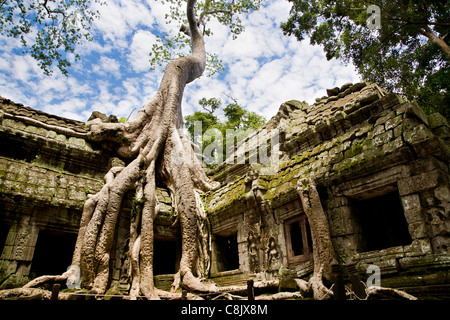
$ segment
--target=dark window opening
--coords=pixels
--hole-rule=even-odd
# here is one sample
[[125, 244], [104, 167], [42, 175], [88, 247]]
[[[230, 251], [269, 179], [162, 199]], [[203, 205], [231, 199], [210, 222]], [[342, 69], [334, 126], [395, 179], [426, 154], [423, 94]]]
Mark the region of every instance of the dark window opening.
[[0, 133], [0, 145], [1, 155], [5, 157], [21, 160], [28, 162], [32, 162], [39, 155], [39, 151], [34, 145], [36, 142], [31, 139], [24, 139], [18, 135], [17, 136], [7, 135], [4, 133]]
[[218, 260], [217, 262], [218, 268], [218, 272], [220, 272], [239, 269], [239, 257], [238, 250], [237, 233], [229, 236], [215, 236], [215, 240], [216, 256]]
[[10, 227], [11, 226], [7, 225], [0, 224], [0, 257], [1, 257], [4, 247], [5, 246], [8, 235], [10, 228]]
[[370, 251], [383, 249], [398, 246], [411, 244], [412, 240], [408, 230], [408, 224], [405, 217], [400, 195], [397, 191], [388, 194], [364, 200], [355, 201], [355, 207], [357, 214], [357, 219], [360, 223], [362, 234], [362, 242], [360, 245], [360, 251]]
[[78, 234], [41, 230], [39, 233], [34, 252], [30, 275], [32, 277], [44, 275], [56, 275], [61, 274], [66, 271], [71, 264], [73, 252]]
[[290, 225], [290, 239], [292, 250], [293, 255], [296, 256], [301, 255], [303, 254], [304, 246], [303, 239], [302, 230], [301, 226], [297, 223], [293, 223], [291, 224]]
[[179, 263], [178, 254], [178, 247], [176, 241], [170, 241], [154, 240], [154, 252], [153, 271], [154, 275], [171, 274], [176, 274]]
[[312, 255], [312, 247], [313, 249], [311, 231], [309, 225], [306, 215], [301, 215], [286, 221], [285, 225], [288, 259], [290, 263], [301, 262], [309, 259]]

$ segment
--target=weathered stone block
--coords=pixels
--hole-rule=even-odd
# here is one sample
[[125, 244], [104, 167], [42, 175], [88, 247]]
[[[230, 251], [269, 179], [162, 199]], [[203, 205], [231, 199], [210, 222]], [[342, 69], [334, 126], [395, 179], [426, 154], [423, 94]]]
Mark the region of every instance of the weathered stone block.
[[385, 128], [386, 130], [390, 130], [395, 128], [399, 126], [402, 122], [403, 120], [403, 116], [396, 116], [396, 117], [388, 119], [385, 124]]
[[410, 194], [412, 195], [402, 196], [402, 200], [405, 216], [409, 224], [410, 223], [415, 223], [424, 221], [424, 215], [422, 211], [422, 208], [419, 195], [417, 194]]
[[336, 96], [338, 95], [340, 91], [339, 87], [334, 87], [336, 88], [328, 89], [326, 90], [328, 97]]
[[425, 238], [429, 237], [429, 235], [426, 223], [424, 222], [418, 222], [416, 223], [409, 223], [409, 232], [412, 238], [414, 239], [418, 239]]
[[375, 146], [380, 146], [387, 143], [393, 139], [393, 131], [390, 130], [380, 134], [374, 136], [373, 140]]
[[411, 117], [415, 117], [425, 124], [425, 125], [429, 126], [428, 118], [427, 117], [419, 106], [414, 102], [407, 104], [407, 107], [405, 111], [407, 116]]
[[432, 129], [437, 128], [442, 126], [449, 127], [450, 127], [450, 126], [446, 118], [440, 114], [439, 113], [435, 113], [428, 116], [428, 123], [430, 128]]
[[5, 245], [1, 254], [1, 259], [6, 260], [11, 260], [12, 258], [13, 247], [14, 248], [12, 245]]
[[440, 184], [441, 178], [441, 173], [437, 170], [433, 170], [435, 171], [428, 172], [403, 179], [398, 181], [398, 186], [401, 197], [402, 196], [427, 190], [436, 187]]

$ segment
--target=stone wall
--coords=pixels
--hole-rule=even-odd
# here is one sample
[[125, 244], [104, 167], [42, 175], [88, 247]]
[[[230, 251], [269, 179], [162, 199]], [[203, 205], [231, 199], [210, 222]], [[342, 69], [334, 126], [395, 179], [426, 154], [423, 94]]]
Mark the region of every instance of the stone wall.
[[[374, 84], [349, 84], [330, 90], [312, 105], [294, 100], [283, 103], [275, 116], [256, 132], [241, 141], [229, 159], [245, 156], [245, 163], [223, 164], [210, 173], [221, 184], [221, 188], [203, 196], [212, 229], [211, 278], [220, 285], [244, 284], [246, 280], [308, 278], [313, 271], [311, 233], [297, 189], [299, 182], [314, 179], [329, 225], [332, 242], [341, 264], [353, 260], [364, 278], [369, 265], [377, 265], [382, 273], [382, 285], [401, 288], [416, 294], [423, 292], [426, 296], [441, 296], [450, 286], [449, 266], [450, 262], [450, 180], [449, 169], [450, 147], [450, 128], [447, 120], [438, 114], [425, 116], [415, 103], [406, 102], [394, 94], [389, 94]], [[93, 143], [87, 139], [88, 131], [84, 123], [55, 116], [0, 98], [0, 245], [4, 246], [0, 258], [0, 287], [16, 285], [25, 277], [32, 277], [40, 256], [48, 251], [73, 252], [69, 240], [76, 238], [82, 208], [88, 194], [97, 192], [103, 184], [103, 176], [115, 161], [114, 144]], [[134, 195], [131, 191], [124, 200], [116, 231], [116, 240], [111, 253], [111, 282], [114, 289], [126, 293], [129, 287], [129, 259], [127, 255], [130, 216], [134, 205]], [[155, 261], [169, 260], [178, 263], [180, 256], [179, 229], [171, 227], [176, 221], [169, 191], [158, 187], [157, 195], [161, 208], [155, 222], [155, 237], [161, 248]], [[268, 168], [248, 161], [261, 150], [261, 141], [269, 141], [274, 132], [278, 134], [278, 163]], [[154, 278], [157, 285], [166, 288], [173, 279], [173, 275], [159, 275]], [[48, 239], [63, 243], [65, 247], [53, 248]]]
[[[280, 164], [276, 174], [257, 175], [258, 165], [242, 164], [224, 165], [214, 172], [216, 177], [224, 186], [207, 197], [207, 206], [214, 232], [237, 229], [239, 244], [240, 270], [245, 273], [254, 273], [250, 266], [253, 257], [247, 244], [257, 229], [260, 264], [257, 276], [261, 278], [275, 277], [285, 272], [294, 272], [296, 276], [307, 277], [312, 271], [311, 258], [308, 254], [289, 256], [293, 245], [288, 238], [291, 221], [302, 221], [303, 209], [296, 190], [299, 179], [310, 178], [316, 181], [324, 210], [328, 218], [332, 241], [341, 263], [345, 264], [351, 259], [357, 263], [360, 272], [364, 275], [368, 265], [375, 264], [381, 268], [383, 285], [406, 288], [415, 293], [427, 286], [440, 286], [441, 291], [450, 285], [448, 270], [450, 259], [449, 191], [450, 179], [449, 171], [450, 145], [449, 126], [445, 118], [437, 114], [426, 117], [415, 103], [405, 102], [395, 94], [389, 94], [374, 84], [359, 83], [345, 85], [328, 92], [329, 96], [317, 99], [313, 106], [297, 101], [289, 101], [281, 105], [278, 114], [259, 130], [278, 130], [280, 137]], [[358, 212], [371, 201], [378, 201], [392, 201], [379, 209], [385, 213], [387, 221], [381, 223], [377, 214]], [[256, 147], [256, 134], [241, 143], [240, 149], [250, 146], [246, 151], [249, 158]], [[384, 243], [377, 240], [401, 232], [392, 228], [400, 228], [406, 236]], [[369, 214], [374, 214], [369, 218], [377, 221], [372, 229], [365, 220]], [[269, 262], [269, 250], [278, 258], [273, 266]], [[293, 226], [305, 234], [307, 226]], [[383, 249], [367, 250], [376, 245]], [[307, 236], [301, 238], [304, 247]], [[270, 248], [269, 241], [277, 244]]]
[[[70, 264], [70, 255], [78, 230], [82, 207], [89, 193], [96, 193], [103, 186], [103, 176], [107, 169], [110, 158], [108, 149], [98, 145], [93, 145], [86, 140], [87, 130], [84, 123], [55, 116], [0, 98], [0, 227], [1, 252], [0, 259], [0, 284], [2, 288], [15, 286], [36, 275], [43, 270], [38, 264], [45, 266], [45, 262], [41, 260], [54, 253], [55, 259], [59, 256], [65, 260], [56, 272], [63, 272]], [[52, 261], [48, 261], [49, 270], [53, 272]], [[64, 257], [62, 249], [70, 253]], [[53, 247], [47, 247], [53, 242]]]
[[[88, 139], [88, 129], [85, 123], [56, 116], [18, 104], [0, 97], [0, 251], [0, 288], [16, 286], [47, 270], [59, 274], [63, 273], [70, 264], [81, 217], [81, 212], [88, 195], [97, 193], [104, 184], [103, 177], [112, 165], [122, 161], [114, 156], [114, 145], [107, 143], [96, 143]], [[128, 286], [127, 248], [129, 233], [129, 223], [134, 194], [130, 192], [124, 201], [117, 227], [117, 240], [112, 251], [111, 267], [112, 281], [123, 290]], [[177, 239], [178, 233], [170, 227], [174, 220], [170, 196], [166, 190], [158, 188], [157, 197], [160, 202], [161, 209], [156, 222], [155, 236], [164, 239]], [[66, 260], [59, 265], [60, 269], [49, 266], [59, 259]], [[45, 261], [36, 261], [36, 259], [49, 259], [47, 266]], [[52, 254], [56, 259], [51, 259]]]

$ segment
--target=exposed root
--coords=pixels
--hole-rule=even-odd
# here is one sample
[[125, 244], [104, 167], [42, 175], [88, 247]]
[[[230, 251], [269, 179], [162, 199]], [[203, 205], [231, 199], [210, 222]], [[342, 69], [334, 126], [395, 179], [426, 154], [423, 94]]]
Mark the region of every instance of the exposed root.
[[273, 294], [256, 296], [255, 299], [256, 300], [285, 300], [302, 299], [303, 297], [300, 293], [296, 292], [278, 292], [280, 293]]
[[312, 277], [307, 281], [300, 279], [295, 279], [297, 285], [302, 293], [307, 294], [312, 294], [315, 300], [324, 300], [329, 299], [333, 297], [333, 293], [331, 289], [327, 288], [323, 283], [322, 276], [322, 272], [317, 272], [319, 273], [314, 273]]
[[411, 295], [403, 291], [397, 289], [389, 288], [377, 287], [373, 286], [366, 289], [367, 296], [366, 300], [387, 299], [396, 299], [413, 300], [417, 300], [417, 297]]
[[[209, 179], [203, 171], [199, 162], [195, 156], [192, 146], [183, 134], [182, 125], [183, 119], [181, 109], [182, 97], [186, 84], [201, 76], [206, 66], [206, 55], [202, 33], [198, 28], [194, 10], [196, 0], [187, 0], [187, 11], [192, 49], [192, 54], [170, 62], [166, 69], [158, 91], [155, 95], [137, 114], [134, 118], [124, 123], [109, 123], [97, 117], [88, 121], [89, 133], [81, 135], [95, 141], [112, 141], [119, 144], [117, 152], [128, 164], [124, 167], [112, 167], [105, 176], [105, 184], [97, 194], [89, 197], [84, 206], [70, 271], [60, 276], [44, 276], [26, 285], [33, 286], [51, 280], [65, 280], [69, 278], [75, 283], [75, 273], [77, 269], [81, 272], [80, 286], [103, 295], [110, 281], [110, 255], [115, 239], [115, 231], [124, 195], [129, 191], [136, 190], [136, 197], [143, 205], [130, 222], [129, 255], [131, 259], [131, 300], [143, 294], [149, 299], [159, 299], [153, 282], [153, 222], [158, 212], [158, 205], [156, 197], [156, 176], [170, 190], [176, 214], [178, 215], [182, 238], [182, 252], [179, 275], [174, 284], [174, 290], [179, 284], [190, 291], [205, 292], [215, 292], [219, 289], [213, 284], [199, 280], [208, 274], [210, 266], [210, 227], [198, 193], [217, 188], [221, 185]], [[65, 134], [78, 136], [74, 132], [63, 130]]]
[[181, 287], [187, 290], [197, 292], [202, 292], [211, 293], [218, 292], [219, 288], [214, 284], [216, 283], [208, 282], [204, 282], [200, 280], [200, 279], [196, 277], [189, 271], [182, 277]]
[[[179, 293], [175, 293], [164, 291], [159, 289], [155, 289], [155, 293], [159, 296], [159, 298], [166, 300], [180, 300], [182, 299], [182, 295]], [[187, 300], [204, 300], [201, 296], [191, 293], [187, 293]]]
[[61, 275], [51, 276], [47, 275], [36, 278], [26, 284], [21, 288], [23, 289], [29, 289], [45, 283], [50, 281], [57, 282], [64, 281], [68, 279], [69, 275], [68, 273], [65, 273]]
[[51, 296], [51, 292], [47, 290], [32, 288], [16, 288], [14, 289], [9, 289], [0, 291], [0, 300], [50, 300]]

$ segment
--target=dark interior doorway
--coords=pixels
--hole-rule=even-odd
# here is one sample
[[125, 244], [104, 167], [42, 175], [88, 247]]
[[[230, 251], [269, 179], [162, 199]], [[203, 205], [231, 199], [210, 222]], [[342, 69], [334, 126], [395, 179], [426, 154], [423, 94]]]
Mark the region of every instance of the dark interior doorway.
[[313, 248], [312, 243], [312, 237], [307, 216], [303, 214], [290, 219], [285, 222], [285, 227], [287, 250], [287, 254], [289, 263], [295, 263], [304, 261], [312, 258], [312, 252]]
[[0, 257], [1, 257], [8, 235], [10, 228], [10, 226], [5, 224], [0, 224]]
[[56, 275], [61, 274], [66, 271], [71, 264], [73, 252], [77, 238], [77, 234], [54, 231], [40, 230], [36, 244], [31, 267], [30, 276], [35, 277], [43, 275]]
[[179, 263], [178, 246], [177, 241], [164, 241], [155, 239], [154, 244], [154, 252], [153, 271], [154, 275], [171, 274], [175, 274], [177, 271]]
[[364, 200], [355, 201], [355, 205], [357, 213], [357, 220], [359, 221], [362, 231], [362, 240], [360, 251], [370, 251], [383, 249], [398, 246], [411, 244], [412, 240], [408, 228], [408, 224], [405, 217], [400, 195], [396, 191], [388, 194]]
[[239, 269], [239, 257], [238, 250], [237, 233], [227, 236], [215, 236], [215, 242], [216, 254], [217, 260], [218, 272], [220, 272]]

